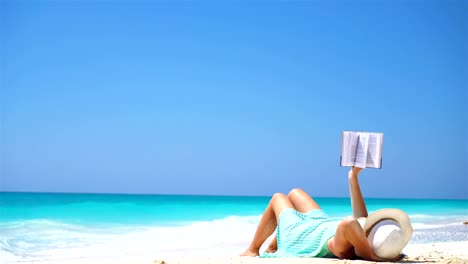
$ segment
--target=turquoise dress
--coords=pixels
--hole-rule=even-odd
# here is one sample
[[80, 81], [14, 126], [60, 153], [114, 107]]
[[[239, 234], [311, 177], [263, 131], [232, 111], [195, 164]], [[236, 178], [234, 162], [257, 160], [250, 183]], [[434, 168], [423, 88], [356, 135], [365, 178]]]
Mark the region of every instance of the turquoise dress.
[[327, 242], [335, 235], [336, 229], [339, 223], [343, 219], [329, 218], [325, 212], [321, 209], [313, 210], [307, 213], [300, 213], [292, 208], [288, 208], [281, 212], [278, 223], [277, 232], [277, 238], [278, 244], [277, 251], [273, 253], [263, 253], [260, 257], [268, 258], [283, 257], [335, 257], [328, 248]]

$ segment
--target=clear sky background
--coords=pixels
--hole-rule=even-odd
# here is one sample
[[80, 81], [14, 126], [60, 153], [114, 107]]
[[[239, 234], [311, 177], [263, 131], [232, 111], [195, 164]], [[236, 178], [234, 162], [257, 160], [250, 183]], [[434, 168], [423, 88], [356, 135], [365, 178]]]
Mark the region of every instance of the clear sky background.
[[366, 197], [451, 198], [468, 198], [467, 92], [468, 80], [468, 1], [461, 1], [209, 1], [1, 1], [0, 14], [1, 95], [0, 190], [9, 191], [243, 195], [270, 195], [275, 192], [286, 192], [293, 187], [302, 187], [314, 196], [347, 197], [347, 168], [338, 167], [342, 130], [375, 131], [385, 133], [383, 169], [365, 169], [360, 180]]

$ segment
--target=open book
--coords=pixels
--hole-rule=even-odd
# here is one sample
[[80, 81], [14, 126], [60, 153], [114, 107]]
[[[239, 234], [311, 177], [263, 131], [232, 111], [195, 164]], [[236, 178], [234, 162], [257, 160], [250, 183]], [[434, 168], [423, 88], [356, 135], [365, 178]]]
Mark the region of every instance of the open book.
[[354, 166], [362, 168], [381, 168], [382, 164], [383, 137], [383, 133], [355, 132], [347, 131], [343, 131], [342, 136], [341, 154], [340, 161], [340, 166]]

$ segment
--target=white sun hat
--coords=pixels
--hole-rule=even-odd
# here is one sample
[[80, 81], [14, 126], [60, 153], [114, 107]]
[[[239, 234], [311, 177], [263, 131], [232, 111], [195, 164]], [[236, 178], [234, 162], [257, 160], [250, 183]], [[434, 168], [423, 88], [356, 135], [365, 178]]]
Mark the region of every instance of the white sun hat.
[[409, 241], [412, 235], [413, 231], [408, 215], [400, 209], [381, 209], [369, 215], [366, 220], [363, 228], [368, 240], [369, 244], [372, 248], [375, 254], [379, 257], [387, 259], [395, 259], [400, 255], [403, 249]]

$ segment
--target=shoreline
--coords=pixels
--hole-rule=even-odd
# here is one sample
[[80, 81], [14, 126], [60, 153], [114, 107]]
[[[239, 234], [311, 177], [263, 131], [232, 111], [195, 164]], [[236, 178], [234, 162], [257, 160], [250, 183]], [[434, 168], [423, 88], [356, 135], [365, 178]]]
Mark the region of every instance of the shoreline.
[[[284, 258], [272, 259], [251, 257], [229, 256], [173, 256], [169, 257], [155, 256], [147, 255], [149, 256], [134, 256], [98, 258], [85, 258], [61, 259], [33, 261], [16, 261], [11, 263], [59, 264], [80, 264], [84, 263], [91, 264], [184, 264], [222, 264], [226, 263], [233, 264], [278, 264], [282, 263], [301, 264], [316, 264], [323, 263], [346, 264], [369, 264], [378, 262], [359, 260], [341, 260], [334, 258]], [[461, 241], [457, 242], [438, 242], [423, 244], [411, 244], [405, 247], [403, 252], [406, 256], [402, 259], [393, 263], [411, 263], [418, 264], [423, 263], [468, 264], [468, 241]], [[379, 262], [382, 263], [391, 263], [393, 262]]]

